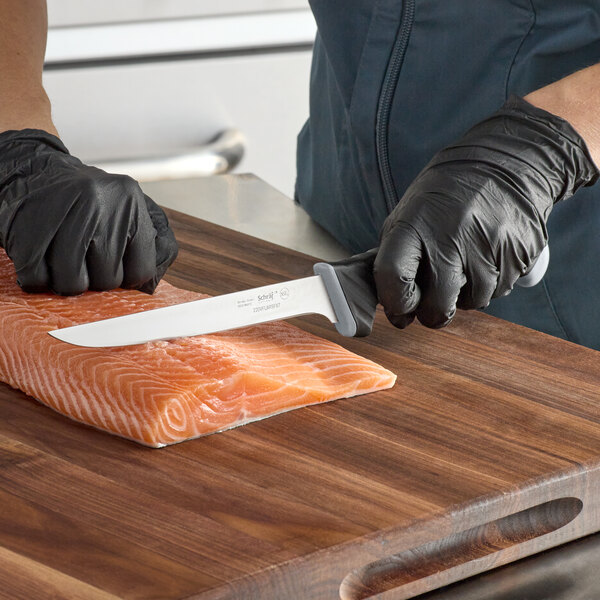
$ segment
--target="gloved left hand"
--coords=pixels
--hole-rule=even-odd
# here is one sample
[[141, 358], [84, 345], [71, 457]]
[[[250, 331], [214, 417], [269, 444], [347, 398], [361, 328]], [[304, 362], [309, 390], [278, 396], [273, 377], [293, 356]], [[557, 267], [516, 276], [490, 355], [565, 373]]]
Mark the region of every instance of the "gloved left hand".
[[52, 291], [63, 295], [77, 294], [87, 290], [109, 290], [119, 287], [136, 288], [151, 294], [177, 254], [177, 243], [163, 210], [143, 193], [137, 182], [127, 176], [110, 174], [82, 162], [70, 154], [59, 138], [41, 130], [27, 129], [0, 133], [0, 243], [14, 263], [19, 285], [27, 292]]
[[442, 327], [450, 322], [457, 308], [470, 309], [486, 307], [491, 299], [509, 293], [518, 278], [529, 271], [548, 241], [546, 222], [554, 203], [569, 197], [581, 186], [595, 183], [598, 172], [581, 137], [568, 122], [513, 96], [498, 112], [472, 128], [461, 140], [436, 154], [407, 190], [384, 224], [374, 270], [378, 296], [390, 321], [399, 328], [406, 327], [416, 317], [427, 327]]

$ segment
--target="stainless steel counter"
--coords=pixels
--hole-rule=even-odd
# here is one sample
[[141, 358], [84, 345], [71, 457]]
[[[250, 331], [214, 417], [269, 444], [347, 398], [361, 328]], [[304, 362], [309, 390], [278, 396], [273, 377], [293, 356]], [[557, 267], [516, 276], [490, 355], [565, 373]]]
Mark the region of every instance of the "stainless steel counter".
[[310, 218], [307, 213], [289, 198], [253, 174], [241, 174], [141, 183], [143, 190], [159, 204], [208, 221], [326, 260], [335, 260], [348, 256], [348, 252], [330, 235]]

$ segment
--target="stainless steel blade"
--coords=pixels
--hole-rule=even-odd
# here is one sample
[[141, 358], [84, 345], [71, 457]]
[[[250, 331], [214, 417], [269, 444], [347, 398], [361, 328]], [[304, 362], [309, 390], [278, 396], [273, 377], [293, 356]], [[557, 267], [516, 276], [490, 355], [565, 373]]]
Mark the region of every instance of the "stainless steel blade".
[[313, 313], [324, 315], [333, 323], [337, 322], [336, 315], [322, 279], [318, 275], [214, 297], [70, 327], [48, 332], [55, 338], [74, 345], [94, 347], [127, 346], [153, 341], [206, 334]]

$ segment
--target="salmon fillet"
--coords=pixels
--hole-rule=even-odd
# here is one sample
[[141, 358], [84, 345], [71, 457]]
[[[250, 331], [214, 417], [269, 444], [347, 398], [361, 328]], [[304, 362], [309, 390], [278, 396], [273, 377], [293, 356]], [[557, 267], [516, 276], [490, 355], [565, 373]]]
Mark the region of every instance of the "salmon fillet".
[[391, 387], [396, 376], [382, 367], [343, 348], [284, 322], [269, 323], [228, 332], [119, 348], [86, 348], [73, 346], [52, 338], [46, 332], [58, 328], [199, 299], [207, 296], [177, 288], [163, 281], [152, 296], [133, 290], [118, 290], [107, 292], [88, 292], [76, 297], [62, 297], [49, 294], [26, 294], [17, 286], [13, 264], [0, 248], [0, 380], [22, 391], [72, 419], [152, 447], [159, 447], [234, 427], [302, 406], [363, 394]]

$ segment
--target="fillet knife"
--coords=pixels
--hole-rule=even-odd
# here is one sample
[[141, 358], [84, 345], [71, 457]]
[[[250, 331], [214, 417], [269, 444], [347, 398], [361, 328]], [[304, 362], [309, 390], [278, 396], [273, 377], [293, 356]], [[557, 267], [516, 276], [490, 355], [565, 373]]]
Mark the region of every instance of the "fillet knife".
[[[90, 347], [128, 346], [154, 341], [201, 335], [309, 314], [321, 314], [331, 321], [339, 333], [348, 337], [366, 336], [371, 332], [377, 304], [377, 297], [373, 273], [373, 265], [378, 249], [372, 250], [335, 263], [318, 263], [313, 266], [314, 275], [303, 278], [213, 297], [60, 329], [48, 332], [55, 338], [74, 345]], [[548, 266], [549, 253], [547, 245], [531, 270], [516, 282], [523, 287], [531, 287], [541, 280]]]

